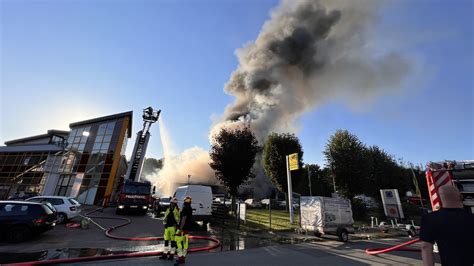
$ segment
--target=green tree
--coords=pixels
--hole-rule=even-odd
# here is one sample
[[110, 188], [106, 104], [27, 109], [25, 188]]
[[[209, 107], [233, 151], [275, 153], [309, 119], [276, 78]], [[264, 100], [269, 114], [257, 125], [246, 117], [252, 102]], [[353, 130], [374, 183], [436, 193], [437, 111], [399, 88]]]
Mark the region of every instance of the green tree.
[[299, 184], [302, 178], [301, 168], [303, 156], [303, 151], [298, 138], [293, 134], [285, 133], [281, 134], [273, 133], [268, 136], [263, 149], [263, 167], [266, 174], [278, 190], [284, 193], [287, 205], [289, 204], [287, 190], [288, 192], [286, 162], [286, 156], [293, 153], [298, 153], [298, 155], [300, 170], [292, 171], [292, 185]]
[[[319, 165], [315, 164], [305, 164], [301, 172], [302, 176], [300, 182], [296, 184], [294, 191], [304, 196], [306, 195], [309, 196], [330, 196], [333, 191], [331, 178], [330, 173], [327, 168], [321, 169]], [[308, 178], [308, 171], [309, 175], [310, 178]]]
[[367, 163], [366, 156], [366, 147], [357, 137], [346, 130], [338, 130], [335, 134], [330, 137], [328, 142], [326, 145], [324, 153], [326, 160], [327, 167], [329, 168], [334, 176], [338, 192], [350, 199], [351, 199], [356, 195], [363, 193], [366, 182], [366, 169]]
[[260, 148], [256, 139], [248, 127], [243, 128], [231, 129], [224, 128], [215, 136], [214, 136], [210, 154], [211, 161], [210, 166], [215, 172], [217, 179], [221, 181], [232, 197], [232, 208], [234, 208], [235, 199], [239, 186], [255, 177], [255, 175], [251, 170], [255, 162], [255, 157]]

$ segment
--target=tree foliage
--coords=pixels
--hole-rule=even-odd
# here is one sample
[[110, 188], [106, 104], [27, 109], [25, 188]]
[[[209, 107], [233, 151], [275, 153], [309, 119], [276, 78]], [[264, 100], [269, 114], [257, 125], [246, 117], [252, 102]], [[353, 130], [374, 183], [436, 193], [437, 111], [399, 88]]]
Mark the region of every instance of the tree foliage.
[[292, 180], [293, 186], [299, 183], [302, 177], [302, 173], [301, 167], [303, 159], [303, 150], [298, 138], [294, 134], [284, 133], [283, 134], [272, 133], [268, 137], [265, 143], [263, 151], [263, 167], [266, 174], [278, 190], [286, 194], [288, 189], [287, 182], [286, 156], [293, 153], [298, 153], [298, 157], [300, 166], [300, 170], [292, 171]]
[[[330, 196], [333, 191], [330, 171], [327, 168], [321, 169], [319, 165], [315, 164], [305, 164], [302, 170], [302, 177], [299, 183], [295, 184], [294, 191], [304, 196]], [[309, 169], [309, 174], [310, 178], [308, 180], [308, 167]], [[311, 191], [310, 188], [310, 182], [311, 184]]]
[[[351, 199], [356, 195], [363, 194], [373, 197], [380, 200], [380, 189], [398, 189], [401, 196], [407, 191], [416, 191], [413, 182], [413, 173], [409, 165], [401, 159], [394, 159], [396, 158], [377, 146], [367, 146], [360, 141], [357, 137], [346, 130], [340, 130], [331, 136], [326, 146], [324, 153], [326, 160], [326, 166], [335, 178], [338, 192]], [[415, 168], [414, 171], [424, 198], [426, 195], [426, 181], [420, 168]]]
[[357, 137], [346, 130], [338, 130], [335, 134], [331, 136], [326, 146], [324, 153], [328, 167], [334, 176], [338, 192], [351, 199], [355, 196], [364, 192], [364, 188], [366, 176], [366, 170], [367, 161], [365, 155], [366, 147]]
[[224, 128], [214, 137], [211, 149], [210, 156], [211, 160], [210, 167], [215, 170], [215, 175], [223, 184], [231, 195], [235, 196], [239, 186], [255, 177], [255, 175], [251, 170], [255, 162], [255, 157], [260, 148], [256, 139], [249, 128], [228, 129]]

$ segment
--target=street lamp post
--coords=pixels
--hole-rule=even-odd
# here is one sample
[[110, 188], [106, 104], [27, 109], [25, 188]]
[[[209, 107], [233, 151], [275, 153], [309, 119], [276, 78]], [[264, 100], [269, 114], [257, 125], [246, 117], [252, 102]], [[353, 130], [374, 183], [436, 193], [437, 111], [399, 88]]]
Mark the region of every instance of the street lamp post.
[[189, 173], [188, 176], [188, 186], [189, 184], [191, 175]]
[[310, 196], [312, 196], [312, 190], [310, 176], [310, 166], [311, 165], [307, 164], [308, 174], [309, 188], [310, 192]]

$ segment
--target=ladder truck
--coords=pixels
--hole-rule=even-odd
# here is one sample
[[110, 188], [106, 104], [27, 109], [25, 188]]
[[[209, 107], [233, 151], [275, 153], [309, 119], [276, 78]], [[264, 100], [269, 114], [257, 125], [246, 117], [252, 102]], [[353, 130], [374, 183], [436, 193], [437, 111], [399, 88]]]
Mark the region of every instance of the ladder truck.
[[143, 129], [138, 132], [131, 159], [128, 166], [124, 182], [120, 188], [117, 202], [116, 213], [120, 214], [127, 211], [135, 211], [143, 214], [143, 215], [147, 213], [152, 196], [151, 185], [150, 181], [140, 181], [140, 177], [150, 136], [150, 132], [149, 131], [152, 124], [158, 121], [161, 110], [155, 110], [151, 107], [143, 109]]
[[474, 213], [474, 160], [466, 160], [464, 161], [453, 161], [431, 162], [428, 163], [426, 173], [426, 177], [432, 210], [436, 211], [442, 207], [443, 203], [438, 195], [438, 188], [445, 185], [452, 185], [458, 188], [463, 197], [463, 205], [468, 212]]

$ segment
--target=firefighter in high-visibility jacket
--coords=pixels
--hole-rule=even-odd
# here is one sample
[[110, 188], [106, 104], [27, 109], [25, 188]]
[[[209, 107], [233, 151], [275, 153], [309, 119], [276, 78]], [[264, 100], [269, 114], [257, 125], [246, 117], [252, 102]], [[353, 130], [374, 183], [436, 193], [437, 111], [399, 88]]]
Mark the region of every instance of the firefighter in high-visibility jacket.
[[164, 251], [160, 259], [164, 259], [173, 260], [175, 251], [176, 251], [177, 245], [175, 237], [177, 227], [180, 220], [180, 216], [176, 198], [173, 198], [170, 202], [169, 206], [165, 212], [163, 222], [165, 226], [164, 237]]
[[186, 196], [184, 200], [183, 206], [180, 215], [180, 220], [178, 230], [176, 231], [176, 235], [175, 239], [177, 244], [177, 251], [178, 257], [176, 262], [174, 265], [184, 264], [187, 253], [189, 241], [189, 231], [191, 227], [192, 223], [192, 206], [191, 208], [192, 199], [190, 196]]

